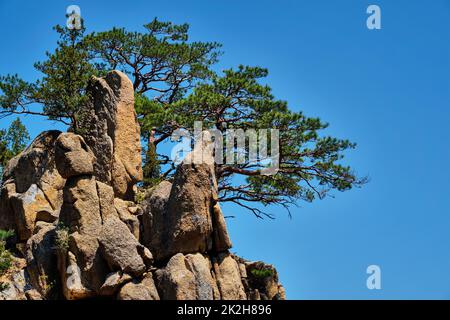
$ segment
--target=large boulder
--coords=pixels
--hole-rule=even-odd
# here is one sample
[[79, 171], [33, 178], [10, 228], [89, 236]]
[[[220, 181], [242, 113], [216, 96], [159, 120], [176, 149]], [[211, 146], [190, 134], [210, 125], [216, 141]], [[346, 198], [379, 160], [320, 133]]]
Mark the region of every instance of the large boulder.
[[227, 253], [222, 253], [217, 256], [212, 258], [215, 273], [218, 285], [222, 300], [243, 300], [247, 299], [244, 286], [242, 282], [240, 269], [238, 264], [231, 254]]
[[234, 258], [240, 265], [242, 270], [241, 275], [243, 276], [247, 294], [252, 297], [255, 297], [259, 300], [284, 300], [286, 299], [284, 287], [280, 284], [277, 271], [273, 265], [267, 264], [261, 261], [247, 261], [241, 258], [235, 257]]
[[208, 258], [199, 253], [186, 255], [179, 253], [171, 258], [165, 267], [156, 271], [157, 286], [161, 294], [161, 298], [165, 300], [208, 300], [219, 299], [219, 292], [215, 280], [213, 279], [210, 262]]
[[185, 256], [185, 259], [189, 268], [194, 275], [196, 284], [196, 298], [199, 300], [216, 300], [220, 299], [220, 293], [218, 289], [216, 281], [215, 276], [212, 270], [212, 265], [208, 256], [197, 253], [198, 254], [190, 254]]
[[183, 161], [177, 168], [172, 186], [164, 182], [151, 193], [144, 203], [143, 230], [143, 243], [148, 246], [158, 260], [166, 259], [178, 253], [190, 253], [214, 251], [221, 252], [231, 248], [231, 242], [229, 238], [224, 219], [218, 203], [218, 191], [214, 168], [213, 143], [206, 136]]
[[13, 180], [16, 185], [16, 192], [21, 193], [27, 191], [32, 184], [37, 184], [44, 192], [54, 206], [62, 202], [62, 198], [54, 193], [54, 188], [62, 189], [64, 185], [64, 180], [56, 169], [54, 153], [54, 143], [62, 132], [55, 130], [45, 131], [38, 135], [30, 145], [21, 153], [9, 161], [8, 165], [4, 168], [3, 181]]
[[134, 93], [133, 84], [125, 74], [119, 71], [112, 71], [104, 78], [92, 78], [88, 90], [92, 98], [88, 106], [87, 111], [81, 122], [81, 126], [84, 128], [83, 135], [87, 143], [94, 152], [97, 160], [94, 166], [95, 175], [98, 180], [113, 186], [116, 197], [128, 200], [134, 200], [134, 188], [136, 183], [143, 180], [140, 137], [140, 129], [134, 108]]
[[41, 219], [50, 222], [57, 220], [57, 213], [54, 211], [42, 190], [35, 184], [32, 184], [26, 192], [22, 193], [13, 193], [9, 195], [10, 204], [15, 216], [16, 229], [20, 241], [26, 241], [33, 233], [39, 215]]
[[47, 223], [39, 222], [36, 229], [37, 232], [27, 241], [26, 250], [27, 271], [30, 276], [30, 281], [34, 289], [38, 291], [41, 296], [45, 297], [49, 297], [57, 291], [59, 282], [57, 270], [57, 262], [55, 246], [56, 229], [54, 225]]
[[63, 200], [63, 189], [65, 184], [65, 180], [56, 169], [55, 152], [54, 144], [62, 132], [54, 130], [41, 133], [24, 151], [12, 159], [5, 168], [3, 176], [4, 183], [0, 192], [0, 229], [14, 229], [18, 236], [19, 241], [24, 242], [32, 235], [36, 222], [40, 221], [53, 222], [58, 218]]
[[81, 234], [87, 234], [95, 237], [98, 236], [101, 230], [102, 220], [100, 209], [100, 200], [98, 196], [96, 180], [91, 176], [86, 176], [82, 175], [68, 179], [64, 192], [64, 202], [61, 211], [61, 222], [65, 225], [70, 228], [71, 232], [77, 232]]
[[130, 282], [124, 285], [120, 290], [117, 296], [117, 300], [160, 300], [160, 298], [153, 279], [152, 273], [148, 273], [141, 282], [137, 281]]
[[134, 203], [130, 201], [125, 201], [116, 197], [113, 202], [114, 202], [114, 207], [116, 210], [118, 216], [127, 226], [136, 239], [139, 239], [140, 235], [140, 225], [138, 217], [141, 213], [141, 209]]
[[62, 286], [62, 293], [66, 300], [74, 300], [83, 299], [91, 297], [95, 295], [95, 293], [86, 283], [85, 277], [80, 273], [82, 272], [79, 266], [77, 259], [73, 253], [69, 251], [65, 252], [63, 251], [58, 254], [58, 268], [60, 273]]
[[100, 289], [100, 295], [105, 296], [112, 296], [116, 294], [116, 293], [120, 288], [120, 287], [129, 282], [133, 279], [130, 275], [122, 273], [121, 271], [115, 271], [117, 272], [112, 272], [108, 274], [104, 283]]
[[59, 172], [66, 179], [74, 176], [87, 175], [93, 174], [94, 170], [93, 166], [95, 162], [95, 157], [90, 149], [81, 136], [68, 132], [70, 133], [62, 133], [55, 142], [55, 153], [56, 165]]

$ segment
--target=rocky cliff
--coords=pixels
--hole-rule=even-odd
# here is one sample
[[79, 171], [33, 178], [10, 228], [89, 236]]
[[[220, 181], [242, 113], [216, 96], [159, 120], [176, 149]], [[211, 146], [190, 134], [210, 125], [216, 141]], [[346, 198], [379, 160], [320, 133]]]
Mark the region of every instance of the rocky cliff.
[[[285, 299], [284, 289], [278, 282], [277, 272], [273, 266], [260, 262], [247, 261], [230, 253], [231, 243], [219, 203], [212, 151], [207, 144], [193, 151], [178, 167], [172, 180], [162, 182], [154, 188], [145, 191], [145, 198], [139, 203], [135, 202], [136, 184], [142, 179], [140, 133], [134, 109], [134, 92], [130, 80], [121, 72], [113, 71], [104, 78], [93, 79], [88, 89], [92, 97], [87, 114], [83, 118], [83, 136], [69, 132], [49, 131], [41, 133], [27, 149], [10, 161], [5, 169], [0, 194], [0, 229], [15, 231], [15, 241], [8, 241], [8, 246], [14, 255], [12, 267], [0, 277], [0, 299], [18, 299], [22, 300], [107, 298], [123, 300], [196, 299], [250, 299], [254, 300]], [[199, 165], [186, 160], [200, 152], [203, 160]]]

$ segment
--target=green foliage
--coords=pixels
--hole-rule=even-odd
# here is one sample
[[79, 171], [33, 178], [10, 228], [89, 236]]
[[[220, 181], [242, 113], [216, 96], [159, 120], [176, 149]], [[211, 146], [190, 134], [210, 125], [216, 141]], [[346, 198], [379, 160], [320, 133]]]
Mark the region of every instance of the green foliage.
[[0, 166], [5, 166], [10, 159], [19, 153], [25, 148], [28, 141], [30, 137], [25, 127], [22, 123], [19, 118], [16, 118], [11, 124], [8, 130], [0, 129]]
[[144, 160], [143, 171], [144, 180], [143, 182], [145, 187], [151, 187], [157, 185], [161, 181], [160, 168], [160, 164], [157, 158], [156, 148], [153, 144], [149, 144], [145, 154]]
[[11, 267], [13, 258], [12, 257], [11, 253], [7, 250], [5, 246], [7, 241], [10, 237], [14, 236], [14, 231], [12, 230], [0, 230], [0, 275], [4, 274], [7, 270]]
[[12, 265], [12, 261], [13, 261], [12, 255], [5, 247], [5, 243], [4, 241], [0, 241], [0, 275], [4, 274]]
[[8, 141], [10, 151], [12, 155], [16, 155], [22, 151], [26, 147], [27, 143], [30, 138], [28, 132], [26, 128], [22, 123], [19, 118], [16, 118], [11, 124], [7, 132], [6, 137], [7, 143]]
[[151, 23], [144, 25], [144, 32], [133, 32], [120, 28], [114, 28], [109, 31], [89, 34], [85, 39], [86, 44], [97, 61], [101, 61], [101, 67], [106, 70], [119, 69], [125, 72], [132, 78], [136, 96], [136, 109], [141, 126], [141, 133], [143, 138], [147, 143], [144, 160], [144, 185], [151, 186], [160, 181], [160, 165], [169, 163], [166, 156], [162, 161], [156, 151], [157, 145], [169, 136], [174, 124], [165, 122], [164, 114], [169, 110], [174, 110], [170, 106], [181, 98], [200, 81], [210, 78], [214, 73], [209, 68], [218, 60], [220, 44], [213, 42], [189, 42], [188, 32], [190, 27], [186, 24], [177, 25], [170, 22], [159, 21], [155, 18]]
[[251, 272], [252, 275], [258, 278], [264, 278], [273, 276], [274, 273], [273, 270], [269, 269], [252, 269]]
[[8, 75], [0, 77], [0, 92], [2, 92], [2, 95], [0, 95], [0, 106], [2, 110], [2, 114], [7, 115], [17, 113], [21, 113], [26, 110], [26, 106], [30, 103], [29, 99], [35, 92], [35, 86], [23, 80], [16, 75]]

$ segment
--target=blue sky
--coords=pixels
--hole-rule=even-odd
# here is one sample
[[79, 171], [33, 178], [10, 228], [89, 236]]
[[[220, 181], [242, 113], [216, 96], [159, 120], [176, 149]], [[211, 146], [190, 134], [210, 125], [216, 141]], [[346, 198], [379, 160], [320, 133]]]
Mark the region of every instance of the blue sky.
[[[117, 26], [140, 30], [142, 25], [155, 17], [179, 23], [188, 22], [191, 26], [192, 40], [217, 41], [223, 44], [224, 54], [216, 69], [220, 70], [241, 64], [265, 66], [271, 71], [267, 81], [278, 98], [289, 101], [291, 108], [304, 111], [308, 116], [318, 116], [331, 124], [326, 133], [358, 142], [358, 149], [347, 154], [347, 161], [362, 175], [368, 175], [372, 181], [363, 188], [343, 193], [335, 192], [334, 197], [293, 208], [293, 218], [289, 219], [284, 211], [273, 207], [270, 211], [278, 216], [275, 221], [257, 219], [236, 207], [225, 206], [224, 212], [237, 218], [227, 220], [236, 252], [247, 259], [259, 259], [275, 264], [289, 299], [450, 299], [450, 198], [448, 184], [450, 180], [450, 40], [450, 3], [446, 0], [344, 1], [235, 1], [128, 1], [10, 1], [0, 0], [0, 74], [17, 73], [29, 81], [38, 77], [32, 67], [33, 62], [43, 59], [45, 51], [55, 47], [56, 34], [51, 31], [52, 25], [65, 23], [65, 8], [71, 4], [79, 5], [89, 31], [98, 31]], [[371, 31], [366, 28], [366, 9], [370, 3], [379, 5], [382, 12], [382, 30]], [[382, 290], [366, 289], [366, 267], [372, 264], [380, 265], [382, 274]], [[42, 130], [58, 126], [51, 122], [29, 117], [24, 120], [34, 138]], [[0, 127], [7, 127], [9, 120], [1, 120]]]

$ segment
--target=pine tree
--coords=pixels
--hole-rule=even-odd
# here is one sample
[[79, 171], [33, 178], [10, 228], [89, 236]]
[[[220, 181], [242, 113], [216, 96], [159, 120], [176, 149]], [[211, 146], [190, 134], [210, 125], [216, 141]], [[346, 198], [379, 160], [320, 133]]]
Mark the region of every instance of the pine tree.
[[6, 165], [8, 161], [18, 154], [25, 148], [28, 141], [30, 137], [25, 127], [22, 123], [19, 118], [16, 118], [11, 124], [8, 130], [2, 129], [0, 131], [0, 183], [1, 180], [3, 169]]
[[102, 68], [92, 61], [90, 54], [84, 41], [84, 26], [80, 29], [68, 29], [57, 25], [54, 29], [60, 36], [54, 53], [46, 52], [47, 60], [35, 63], [35, 69], [42, 74], [42, 78], [33, 83], [27, 82], [15, 75], [0, 76], [0, 89], [3, 93], [0, 97], [0, 118], [14, 114], [27, 114], [44, 116], [51, 120], [59, 121], [72, 126], [75, 132], [78, 124], [77, 119], [88, 97], [85, 90], [91, 76], [101, 74]]

